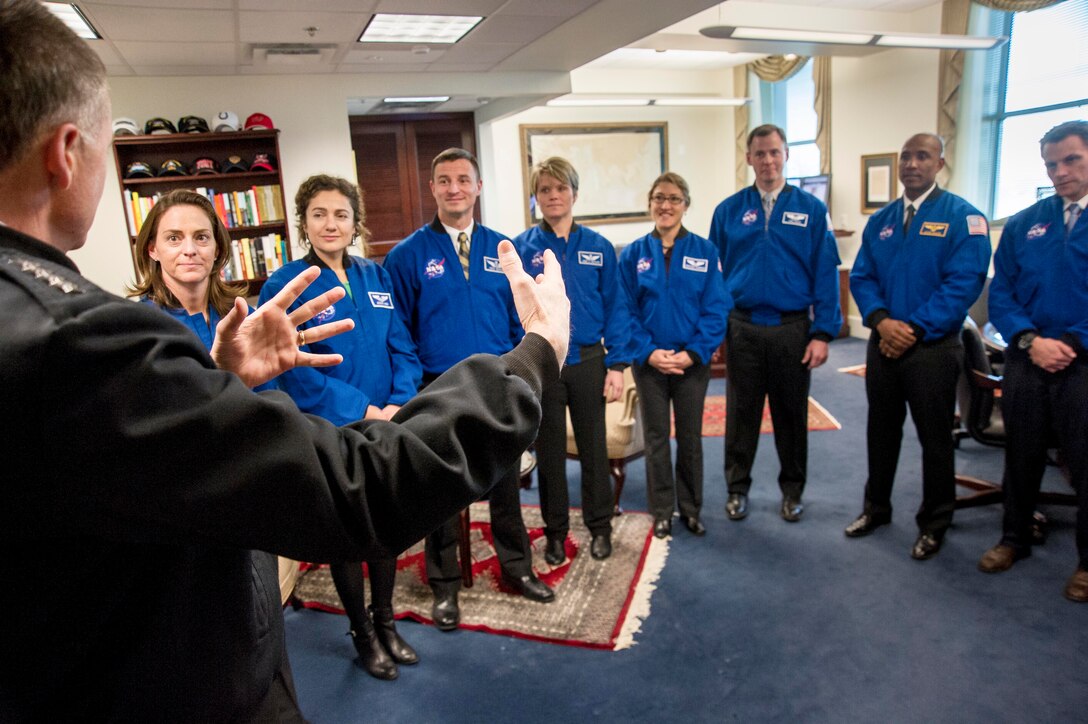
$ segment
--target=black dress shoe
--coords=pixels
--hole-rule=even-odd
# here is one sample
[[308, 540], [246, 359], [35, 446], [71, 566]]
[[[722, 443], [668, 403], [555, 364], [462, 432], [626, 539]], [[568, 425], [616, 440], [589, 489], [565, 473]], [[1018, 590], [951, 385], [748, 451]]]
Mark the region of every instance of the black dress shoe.
[[435, 593], [435, 599], [432, 609], [432, 618], [436, 627], [442, 631], [452, 631], [458, 627], [460, 619], [457, 590], [446, 593]]
[[729, 519], [734, 521], [743, 519], [747, 516], [748, 510], [748, 500], [746, 494], [736, 493], [730, 493], [726, 502], [725, 510]]
[[609, 558], [612, 552], [612, 546], [610, 537], [610, 533], [593, 534], [590, 549], [591, 557], [596, 560], [603, 560]]
[[671, 533], [671, 518], [666, 518], [664, 519], [659, 519], [655, 521], [653, 529], [654, 536], [660, 539], [668, 537]]
[[926, 560], [933, 557], [939, 552], [942, 542], [942, 538], [934, 533], [928, 532], [922, 532], [918, 537], [912, 548], [911, 553], [912, 558], [919, 560]]
[[353, 630], [348, 631], [359, 657], [360, 665], [373, 677], [385, 680], [395, 680], [399, 674], [397, 665], [380, 641], [370, 620], [367, 618], [359, 631]]
[[549, 565], [556, 566], [562, 563], [566, 559], [565, 546], [565, 537], [563, 538], [548, 538], [546, 544], [544, 558]]
[[544, 603], [553, 601], [555, 596], [554, 591], [532, 574], [528, 574], [518, 577], [512, 576], [503, 571], [502, 578], [505, 583], [513, 588], [521, 595], [533, 601]]
[[863, 513], [854, 521], [845, 528], [844, 533], [847, 537], [860, 537], [868, 535], [879, 527], [890, 523], [890, 518], [880, 517], [872, 515], [868, 513]]
[[796, 522], [800, 520], [804, 511], [804, 507], [799, 499], [788, 497], [784, 497], [782, 501], [780, 513], [782, 518], [788, 522]]
[[682, 516], [682, 520], [686, 528], [693, 534], [700, 537], [706, 535], [706, 529], [704, 525], [697, 516]]

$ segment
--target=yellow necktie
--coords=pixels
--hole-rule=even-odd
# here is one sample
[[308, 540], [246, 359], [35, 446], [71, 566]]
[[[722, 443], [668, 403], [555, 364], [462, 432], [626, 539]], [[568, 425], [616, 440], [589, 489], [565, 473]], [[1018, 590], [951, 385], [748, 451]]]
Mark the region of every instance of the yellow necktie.
[[470, 241], [468, 235], [464, 232], [460, 232], [458, 236], [458, 255], [466, 281], [469, 277], [470, 255]]

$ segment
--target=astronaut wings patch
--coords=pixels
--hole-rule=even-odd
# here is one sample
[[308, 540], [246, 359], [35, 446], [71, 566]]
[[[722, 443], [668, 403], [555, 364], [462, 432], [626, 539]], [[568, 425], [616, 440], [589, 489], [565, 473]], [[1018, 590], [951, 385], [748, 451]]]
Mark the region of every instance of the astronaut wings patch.
[[708, 271], [708, 260], [705, 258], [696, 258], [685, 256], [683, 256], [682, 267], [685, 270], [700, 272], [704, 273]]

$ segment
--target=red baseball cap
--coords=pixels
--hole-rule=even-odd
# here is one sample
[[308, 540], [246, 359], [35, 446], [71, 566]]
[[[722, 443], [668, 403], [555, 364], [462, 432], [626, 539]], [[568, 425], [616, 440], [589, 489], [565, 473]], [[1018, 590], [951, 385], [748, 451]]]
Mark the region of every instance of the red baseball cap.
[[271, 119], [266, 115], [262, 113], [254, 113], [247, 117], [244, 127], [245, 130], [264, 129], [273, 130], [275, 127]]

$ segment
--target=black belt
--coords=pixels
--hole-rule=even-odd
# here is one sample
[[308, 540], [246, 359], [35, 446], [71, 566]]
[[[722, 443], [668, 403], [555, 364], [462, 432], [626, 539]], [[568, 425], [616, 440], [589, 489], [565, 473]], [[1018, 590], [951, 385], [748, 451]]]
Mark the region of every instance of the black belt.
[[[801, 311], [779, 312], [780, 324], [791, 323], [810, 319], [809, 310], [799, 310]], [[730, 316], [745, 321], [751, 321], [753, 315], [751, 310], [735, 308], [730, 311]]]

